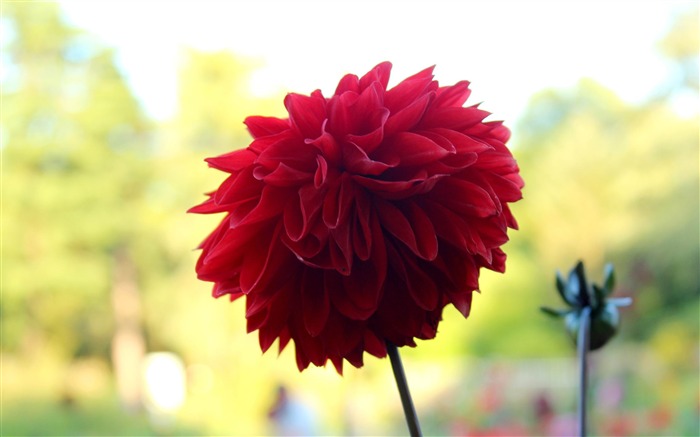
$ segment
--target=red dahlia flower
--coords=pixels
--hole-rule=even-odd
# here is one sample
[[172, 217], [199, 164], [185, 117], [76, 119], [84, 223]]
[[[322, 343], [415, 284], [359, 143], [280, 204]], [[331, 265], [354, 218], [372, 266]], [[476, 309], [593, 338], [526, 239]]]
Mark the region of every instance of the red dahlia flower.
[[476, 106], [462, 107], [470, 93], [468, 81], [440, 88], [429, 67], [387, 90], [391, 63], [382, 63], [363, 76], [345, 75], [330, 99], [315, 91], [309, 96], [289, 93], [284, 100], [289, 119], [253, 116], [244, 121], [254, 139], [248, 147], [206, 160], [210, 166], [231, 174], [206, 201], [190, 210], [199, 213], [227, 213], [222, 222], [201, 244], [202, 252], [196, 267], [199, 279], [214, 282], [213, 296], [230, 295], [231, 301], [245, 295], [248, 333], [257, 330], [263, 352], [278, 338], [280, 351], [294, 339], [298, 369], [302, 370], [312, 363], [320, 367], [330, 359], [340, 373], [344, 359], [360, 368], [364, 351], [381, 358], [386, 355], [386, 343], [415, 346], [415, 340], [435, 337], [443, 308], [451, 303], [467, 318], [482, 266], [503, 273], [506, 256], [500, 247], [508, 240], [507, 228], [518, 228], [507, 204], [520, 199], [523, 185], [518, 166], [505, 144], [511, 133], [501, 122], [483, 122], [489, 114]]

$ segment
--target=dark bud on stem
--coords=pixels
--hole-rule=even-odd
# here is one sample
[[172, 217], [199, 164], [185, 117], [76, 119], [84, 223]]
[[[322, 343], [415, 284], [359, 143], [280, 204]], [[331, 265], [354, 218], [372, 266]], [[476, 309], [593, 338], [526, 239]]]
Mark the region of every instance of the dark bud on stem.
[[540, 308], [544, 313], [553, 317], [560, 317], [564, 319], [565, 326], [574, 341], [577, 341], [583, 308], [589, 307], [591, 312], [590, 339], [589, 350], [595, 350], [604, 346], [617, 332], [620, 322], [618, 307], [631, 305], [631, 298], [610, 298], [615, 284], [614, 270], [611, 264], [606, 265], [604, 271], [604, 278], [602, 286], [587, 281], [583, 263], [580, 260], [565, 279], [559, 271], [556, 272], [556, 289], [568, 308], [562, 309]]

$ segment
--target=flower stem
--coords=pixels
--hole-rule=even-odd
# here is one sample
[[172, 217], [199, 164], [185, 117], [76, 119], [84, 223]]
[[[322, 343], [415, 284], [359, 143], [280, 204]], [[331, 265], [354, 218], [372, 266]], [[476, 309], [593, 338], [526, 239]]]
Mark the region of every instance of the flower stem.
[[403, 407], [405, 416], [411, 437], [418, 437], [422, 436], [420, 426], [410, 393], [398, 349], [393, 343], [387, 341], [386, 344], [388, 353], [399, 392]]
[[580, 437], [584, 437], [588, 434], [586, 425], [587, 419], [587, 396], [588, 374], [588, 368], [587, 357], [590, 346], [590, 317], [591, 307], [587, 306], [583, 308], [580, 318], [578, 337], [578, 352], [580, 376], [579, 380], [580, 384], [578, 406], [578, 428]]

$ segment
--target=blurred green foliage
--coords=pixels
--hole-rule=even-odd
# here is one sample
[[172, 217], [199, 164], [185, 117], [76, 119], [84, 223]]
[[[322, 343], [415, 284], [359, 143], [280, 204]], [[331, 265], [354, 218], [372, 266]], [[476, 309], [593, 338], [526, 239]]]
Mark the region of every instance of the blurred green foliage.
[[[318, 408], [321, 427], [331, 433], [402, 432], [403, 423], [387, 362], [369, 359], [364, 370], [349, 369], [343, 379], [322, 368], [297, 374], [290, 351], [261, 357], [255, 336], [245, 334], [242, 301], [231, 305], [209, 298], [210, 286], [194, 279], [195, 247], [220, 218], [185, 215], [184, 210], [202, 200], [202, 191], [215, 188], [223, 176], [207, 168], [202, 159], [248, 145], [242, 119], [251, 114], [284, 115], [281, 96], [255, 97], [248, 92], [251, 75], [260, 62], [230, 54], [186, 51], [180, 76], [179, 111], [173, 119], [159, 124], [147, 119], [115, 64], [113, 52], [91, 36], [65, 24], [54, 2], [3, 3], [3, 21], [12, 37], [3, 49], [7, 71], [2, 87], [2, 302], [2, 350], [3, 434], [262, 434], [271, 432], [265, 416], [278, 382], [304, 394]], [[686, 390], [698, 383], [699, 234], [698, 117], [684, 118], [672, 110], [674, 95], [697, 92], [697, 11], [683, 17], [659, 46], [677, 73], [646, 103], [632, 106], [590, 79], [566, 90], [546, 90], [534, 96], [525, 116], [515, 126], [511, 143], [526, 181], [525, 199], [513, 207], [521, 227], [506, 247], [509, 259], [505, 276], [485, 272], [469, 321], [448, 307], [437, 339], [405, 352], [409, 376], [414, 369], [418, 409], [425, 412], [426, 433], [449, 434], [446, 420], [486, 427], [515, 420], [534, 433], [529, 401], [534, 389], [509, 380], [512, 398], [491, 411], [480, 401], [496, 378], [499, 359], [514, 374], [571, 356], [573, 352], [559, 325], [538, 314], [537, 307], [556, 303], [552, 273], [583, 258], [591, 271], [601, 271], [604, 262], [615, 263], [620, 294], [634, 296], [634, 307], [622, 311], [622, 338], [609, 347], [632, 352], [613, 354], [620, 362], [600, 360], [603, 375], [620, 376], [630, 387], [622, 406], [635, 418], [664, 407], [678, 413], [647, 433], [697, 434], [698, 393]], [[174, 425], [160, 430], [141, 413], [126, 415], [116, 401], [110, 347], [117, 323], [111, 298], [123, 259], [132, 266], [141, 308], [137, 322], [149, 351], [176, 351], [188, 366], [188, 400]], [[568, 386], [549, 387], [565, 411]], [[20, 413], [32, 404], [32, 421]], [[477, 411], [482, 420], [471, 419], [464, 411]], [[643, 369], [633, 367], [644, 358]]]

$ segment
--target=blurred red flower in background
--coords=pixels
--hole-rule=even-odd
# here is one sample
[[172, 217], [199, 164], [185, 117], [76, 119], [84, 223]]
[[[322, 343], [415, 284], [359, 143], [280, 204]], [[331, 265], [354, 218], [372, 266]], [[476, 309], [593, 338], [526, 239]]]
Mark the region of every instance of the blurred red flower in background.
[[293, 339], [300, 371], [312, 363], [320, 367], [330, 359], [341, 374], [344, 359], [359, 368], [365, 351], [380, 358], [386, 355], [386, 342], [415, 346], [415, 338], [428, 339], [435, 337], [443, 308], [451, 303], [467, 318], [473, 293], [477, 289], [480, 267], [504, 272], [506, 254], [499, 248], [508, 240], [507, 228], [518, 228], [507, 204], [520, 199], [523, 185], [516, 162], [505, 145], [511, 132], [499, 122], [483, 121], [490, 114], [474, 106], [462, 107], [470, 93], [468, 81], [440, 88], [429, 67], [387, 90], [391, 63], [381, 63], [361, 78], [350, 74], [342, 78], [333, 96], [326, 98], [317, 90], [310, 95], [288, 94], [284, 101], [289, 119], [255, 116], [244, 120], [254, 139], [247, 148], [206, 160], [210, 166], [231, 174], [207, 200], [189, 211], [200, 213], [227, 213], [218, 227], [203, 241], [196, 269], [199, 279], [214, 282], [213, 296], [230, 295], [231, 301], [245, 295], [248, 332], [258, 330], [261, 349], [265, 352], [278, 338], [280, 351]]

